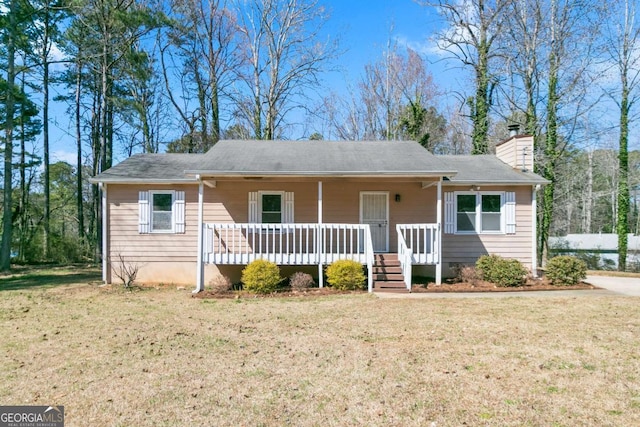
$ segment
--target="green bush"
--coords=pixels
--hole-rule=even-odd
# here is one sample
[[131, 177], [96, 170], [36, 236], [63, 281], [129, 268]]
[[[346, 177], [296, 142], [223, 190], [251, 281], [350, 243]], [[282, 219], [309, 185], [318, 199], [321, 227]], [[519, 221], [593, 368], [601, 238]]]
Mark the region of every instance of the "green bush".
[[554, 285], [567, 286], [578, 284], [581, 280], [586, 278], [587, 267], [586, 263], [582, 260], [572, 256], [558, 256], [549, 260], [546, 266], [545, 273]]
[[274, 263], [262, 259], [258, 259], [247, 265], [243, 270], [241, 279], [245, 290], [256, 293], [269, 293], [274, 292], [282, 279], [280, 273], [278, 266]]
[[334, 288], [340, 290], [356, 290], [363, 289], [365, 284], [365, 276], [363, 270], [363, 266], [358, 262], [350, 260], [337, 260], [327, 267], [326, 274], [328, 284]]
[[526, 268], [522, 265], [520, 261], [513, 259], [507, 259], [497, 255], [484, 255], [479, 258], [476, 264], [476, 268], [480, 273], [484, 280], [494, 283], [498, 286], [503, 287], [514, 287], [523, 285], [527, 272]]

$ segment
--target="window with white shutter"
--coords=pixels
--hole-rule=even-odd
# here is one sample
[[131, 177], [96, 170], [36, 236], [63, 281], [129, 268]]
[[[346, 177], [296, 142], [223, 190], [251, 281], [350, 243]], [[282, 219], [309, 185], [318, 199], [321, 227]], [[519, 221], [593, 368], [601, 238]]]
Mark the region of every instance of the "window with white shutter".
[[151, 190], [149, 191], [140, 191], [138, 203], [139, 207], [139, 233], [143, 234], [152, 233], [185, 233], [185, 191], [161, 190]]
[[294, 192], [272, 191], [258, 191], [256, 192], [249, 192], [248, 209], [248, 223], [276, 224], [285, 223], [294, 223]]
[[488, 192], [472, 191], [464, 192], [445, 192], [444, 233], [449, 234], [515, 234], [516, 227], [515, 212], [515, 192]]

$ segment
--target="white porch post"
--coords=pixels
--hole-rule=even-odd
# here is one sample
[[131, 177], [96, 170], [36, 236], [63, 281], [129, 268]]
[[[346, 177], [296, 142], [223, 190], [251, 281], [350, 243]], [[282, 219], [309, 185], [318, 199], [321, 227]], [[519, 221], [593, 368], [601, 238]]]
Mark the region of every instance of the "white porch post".
[[204, 274], [203, 251], [204, 226], [203, 221], [203, 195], [204, 187], [203, 182], [200, 176], [197, 176], [198, 184], [198, 233], [197, 248], [198, 252], [197, 255], [197, 267], [196, 288], [193, 293], [204, 291]]
[[537, 267], [537, 190], [541, 187], [538, 185], [533, 185], [532, 188], [531, 203], [532, 215], [531, 219], [532, 223], [532, 269], [532, 273], [536, 278], [538, 276]]
[[443, 233], [442, 220], [442, 178], [440, 178], [437, 184], [437, 222], [438, 226], [437, 233], [437, 247], [436, 280], [436, 284], [442, 284], [442, 237]]
[[107, 183], [100, 183], [99, 185], [102, 191], [101, 197], [102, 209], [102, 275], [102, 279], [105, 284], [110, 283], [109, 276], [109, 264], [108, 241], [108, 220], [109, 222], [107, 211], [108, 213], [107, 204]]
[[[318, 277], [319, 287], [322, 288], [323, 286], [323, 267], [321, 250], [322, 246], [322, 233], [319, 226], [318, 229], [318, 249], [317, 247], [318, 255]], [[318, 181], [318, 217], [317, 221], [319, 225], [323, 223], [323, 185], [322, 181]]]

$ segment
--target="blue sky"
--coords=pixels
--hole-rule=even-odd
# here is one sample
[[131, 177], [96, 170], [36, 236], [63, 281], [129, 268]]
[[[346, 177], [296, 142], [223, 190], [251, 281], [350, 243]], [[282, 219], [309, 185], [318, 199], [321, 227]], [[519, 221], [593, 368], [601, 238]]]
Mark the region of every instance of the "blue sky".
[[[428, 62], [435, 81], [443, 91], [460, 90], [465, 76], [452, 61], [444, 61], [442, 55], [437, 53], [431, 38], [441, 24], [436, 11], [432, 8], [422, 6], [411, 0], [320, 0], [330, 13], [330, 17], [324, 29], [326, 37], [339, 38], [341, 48], [344, 52], [336, 63], [342, 71], [325, 75], [324, 82], [328, 89], [339, 93], [345, 90], [347, 84], [356, 84], [363, 74], [365, 65], [379, 60], [386, 49], [389, 41], [397, 43], [400, 48], [407, 46], [421, 53]], [[52, 161], [63, 160], [75, 164], [75, 146], [73, 138], [68, 132], [73, 132], [73, 126], [65, 110], [66, 106], [58, 105], [52, 109], [51, 137]], [[117, 159], [122, 161], [120, 153], [116, 152]]]
[[386, 49], [389, 40], [397, 43], [399, 47], [407, 46], [419, 52], [428, 62], [435, 81], [443, 90], [452, 89], [451, 85], [459, 85], [460, 73], [453, 62], [444, 60], [442, 53], [438, 54], [432, 37], [442, 24], [434, 8], [422, 6], [411, 0], [326, 0], [322, 2], [331, 11], [331, 18], [327, 25], [327, 33], [339, 35], [341, 45], [346, 51], [338, 63], [346, 70], [350, 80], [358, 80], [362, 74], [365, 64], [379, 60]]

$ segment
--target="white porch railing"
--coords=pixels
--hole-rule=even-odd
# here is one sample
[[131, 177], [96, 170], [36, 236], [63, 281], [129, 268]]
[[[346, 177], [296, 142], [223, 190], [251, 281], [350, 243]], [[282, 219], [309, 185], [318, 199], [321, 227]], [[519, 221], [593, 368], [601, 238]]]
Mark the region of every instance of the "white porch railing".
[[440, 255], [438, 251], [440, 234], [438, 224], [397, 224], [396, 228], [398, 240], [398, 255], [407, 289], [411, 290], [412, 267], [414, 264], [429, 265], [438, 264]]
[[326, 265], [340, 259], [350, 259], [368, 266], [368, 286], [371, 292], [372, 286], [373, 248], [369, 226], [365, 224], [304, 224], [300, 223], [280, 224], [216, 223], [204, 224], [204, 253], [203, 262], [208, 263], [245, 265], [256, 259], [265, 259], [280, 265]]
[[399, 241], [401, 236], [406, 243], [406, 246], [412, 250], [412, 264], [434, 265], [438, 263], [440, 254], [438, 252], [439, 224], [397, 224], [396, 229]]
[[411, 285], [413, 257], [412, 249], [407, 246], [406, 242], [402, 233], [398, 229], [398, 259], [399, 259], [405, 284], [408, 290], [411, 291]]

